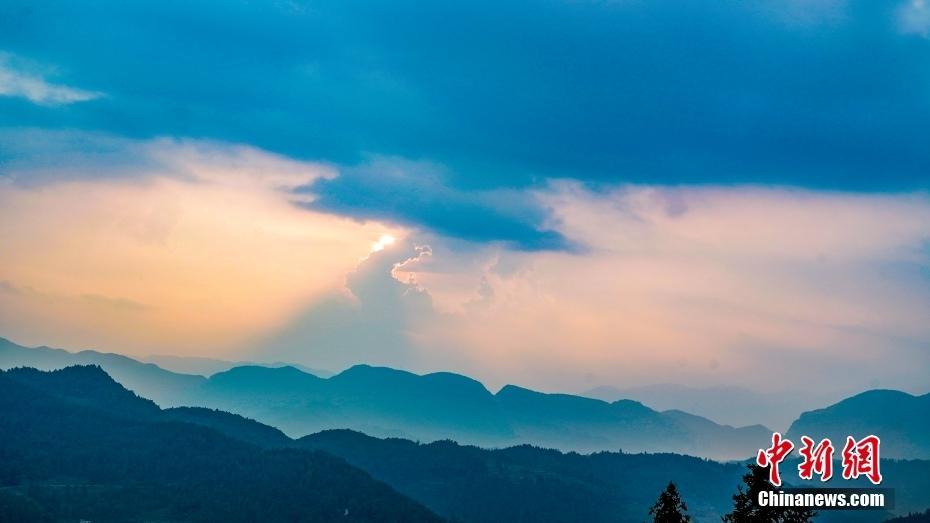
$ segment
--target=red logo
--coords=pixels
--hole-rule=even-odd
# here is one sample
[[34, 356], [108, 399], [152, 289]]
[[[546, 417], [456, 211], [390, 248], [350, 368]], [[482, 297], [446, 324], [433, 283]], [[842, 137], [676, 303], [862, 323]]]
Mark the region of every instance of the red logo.
[[784, 460], [794, 447], [794, 445], [790, 440], [782, 439], [781, 433], [775, 432], [772, 436], [772, 446], [768, 449], [760, 449], [758, 453], [756, 462], [761, 467], [769, 466], [769, 480], [772, 485], [777, 486], [781, 486], [781, 481], [779, 473], [779, 464]]
[[862, 475], [866, 476], [873, 484], [879, 484], [882, 480], [879, 463], [879, 455], [880, 439], [874, 435], [870, 435], [856, 442], [852, 436], [848, 436], [842, 453], [843, 479], [854, 479]]
[[[847, 436], [846, 443], [842, 451], [842, 477], [848, 480], [864, 476], [874, 484], [880, 484], [883, 479], [880, 470], [880, 438], [874, 435], [869, 435], [857, 441], [851, 436]], [[830, 439], [825, 438], [815, 445], [815, 440], [805, 435], [801, 437], [802, 445], [798, 452], [804, 460], [797, 467], [800, 479], [811, 480], [816, 473], [824, 483], [833, 477], [833, 458], [835, 449]], [[759, 450], [756, 460], [759, 467], [769, 467], [769, 482], [775, 487], [781, 486], [781, 478], [779, 468], [780, 463], [786, 459], [794, 447], [794, 443], [775, 432], [772, 436], [772, 445], [768, 448]]]
[[833, 476], [833, 461], [834, 447], [829, 439], [823, 439], [814, 448], [814, 440], [807, 436], [801, 438], [803, 445], [799, 451], [804, 459], [801, 464], [798, 465], [799, 475], [802, 479], [812, 479], [814, 473], [819, 475], [821, 481], [827, 481]]

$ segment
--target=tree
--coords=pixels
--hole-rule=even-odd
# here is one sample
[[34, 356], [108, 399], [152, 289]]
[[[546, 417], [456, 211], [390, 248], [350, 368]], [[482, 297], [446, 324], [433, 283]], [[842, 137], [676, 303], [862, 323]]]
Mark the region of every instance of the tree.
[[769, 490], [773, 487], [768, 483], [768, 473], [765, 467], [761, 467], [755, 464], [750, 464], [747, 472], [742, 479], [746, 489], [741, 485], [733, 496], [734, 504], [733, 511], [723, 516], [722, 521], [729, 523], [808, 523], [812, 521], [815, 514], [811, 509], [802, 507], [759, 507], [755, 502], [759, 492], [763, 490]]
[[682, 500], [676, 486], [673, 482], [669, 482], [668, 486], [660, 495], [656, 502], [650, 509], [649, 514], [653, 516], [655, 523], [687, 523], [691, 521], [691, 517], [685, 514], [687, 510], [687, 506]]

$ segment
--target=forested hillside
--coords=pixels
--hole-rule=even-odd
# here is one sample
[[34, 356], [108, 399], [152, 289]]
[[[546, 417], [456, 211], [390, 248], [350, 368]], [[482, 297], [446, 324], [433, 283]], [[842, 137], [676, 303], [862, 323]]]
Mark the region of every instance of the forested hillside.
[[30, 520], [115, 522], [138, 521], [215, 522], [339, 521], [430, 522], [441, 520], [419, 504], [404, 497], [362, 471], [331, 455], [293, 448], [266, 449], [223, 435], [211, 428], [172, 420], [147, 400], [141, 399], [119, 386], [97, 367], [73, 367], [49, 373], [24, 368], [0, 373], [0, 491], [1, 522], [26, 517]]

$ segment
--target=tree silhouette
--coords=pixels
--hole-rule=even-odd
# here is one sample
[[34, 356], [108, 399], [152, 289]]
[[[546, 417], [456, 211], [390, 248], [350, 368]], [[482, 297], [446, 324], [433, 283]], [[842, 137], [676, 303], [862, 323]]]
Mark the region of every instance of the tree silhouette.
[[747, 472], [742, 479], [746, 489], [741, 485], [733, 497], [734, 503], [733, 511], [723, 516], [722, 521], [729, 523], [808, 523], [812, 521], [815, 514], [811, 509], [802, 507], [760, 507], [756, 505], [755, 501], [760, 491], [773, 488], [768, 482], [768, 475], [767, 468], [753, 464], [749, 464]]
[[655, 523], [687, 523], [691, 521], [691, 516], [684, 514], [687, 510], [687, 506], [682, 500], [676, 486], [673, 482], [669, 482], [668, 486], [660, 495], [656, 502], [650, 509], [649, 514], [653, 516]]

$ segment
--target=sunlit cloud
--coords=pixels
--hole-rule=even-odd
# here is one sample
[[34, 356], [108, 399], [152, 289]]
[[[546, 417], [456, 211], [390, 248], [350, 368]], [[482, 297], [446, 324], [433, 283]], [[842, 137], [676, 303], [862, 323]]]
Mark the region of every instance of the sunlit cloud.
[[371, 248], [372, 253], [381, 251], [390, 246], [394, 244], [396, 240], [393, 236], [385, 234], [380, 237], [377, 242], [374, 243]]
[[[92, 170], [82, 176], [49, 177], [41, 184], [0, 183], [0, 278], [9, 290], [0, 294], [0, 333], [25, 342], [89, 347], [138, 354], [153, 352], [229, 354], [258, 335], [277, 328], [292, 314], [320, 295], [341, 287], [344, 277], [369, 250], [373, 239], [402, 237], [403, 229], [307, 211], [294, 204], [288, 187], [334, 174], [328, 166], [286, 160], [253, 148], [193, 141], [157, 140], [135, 144], [141, 173], [95, 178]], [[18, 167], [7, 180], [29, 179], [28, 168]]]
[[[575, 183], [557, 183], [538, 195], [554, 210], [553, 228], [590, 248], [583, 255], [558, 252], [525, 253], [485, 246], [466, 257], [432, 239], [432, 256], [404, 265], [397, 279], [411, 277], [430, 294], [445, 319], [421, 324], [414, 332], [427, 368], [451, 360], [486, 377], [491, 384], [516, 379], [542, 387], [579, 390], [591, 383], [638, 384], [663, 381], [703, 384], [729, 383], [773, 390], [792, 385], [814, 390], [841, 387], [839, 380], [823, 378], [840, 372], [847, 383], [858, 381], [920, 390], [930, 362], [926, 347], [930, 337], [930, 261], [926, 247], [930, 241], [930, 198], [926, 195], [865, 195], [757, 188], [671, 188], [631, 186], [593, 192]], [[768, 369], [770, 381], [759, 381], [759, 368]]]
[[[510, 381], [549, 390], [581, 390], [597, 384], [634, 385], [668, 381], [698, 385], [731, 384], [762, 388], [797, 386], [825, 390], [847, 385], [823, 377], [839, 371], [845, 380], [919, 391], [930, 365], [930, 325], [930, 195], [924, 192], [872, 194], [749, 186], [588, 185], [571, 181], [550, 181], [519, 196], [545, 212], [541, 226], [580, 247], [572, 250], [529, 250], [509, 241], [468, 241], [428, 229], [341, 216], [304, 204], [318, 196], [304, 188], [344, 175], [339, 166], [299, 161], [248, 146], [209, 141], [162, 138], [141, 141], [70, 132], [8, 131], [15, 158], [0, 173], [0, 332], [22, 342], [89, 347], [138, 354], [155, 352], [282, 360], [336, 369], [364, 361], [421, 371], [454, 370], [476, 376], [493, 387]], [[773, 379], [759, 383], [758, 368], [767, 368]]]

